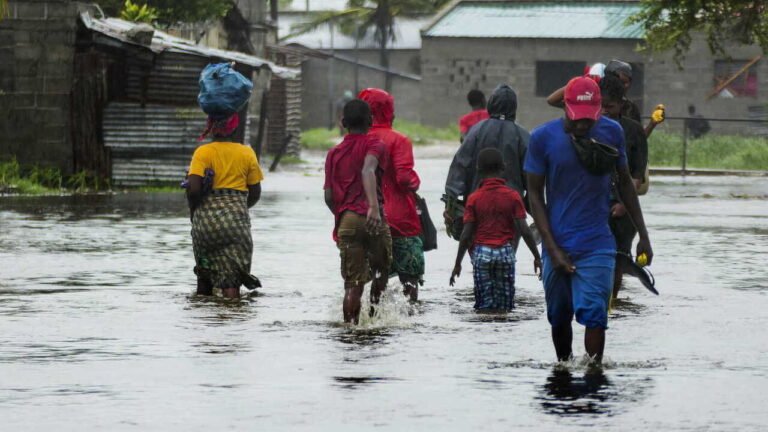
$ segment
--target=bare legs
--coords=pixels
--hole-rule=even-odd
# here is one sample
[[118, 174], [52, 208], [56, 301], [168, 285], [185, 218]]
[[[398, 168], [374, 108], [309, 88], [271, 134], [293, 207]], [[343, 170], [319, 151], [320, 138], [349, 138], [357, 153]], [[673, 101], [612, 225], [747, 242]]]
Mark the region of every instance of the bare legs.
[[[572, 356], [572, 341], [573, 335], [570, 323], [557, 327], [552, 327], [551, 332], [553, 343], [554, 344], [558, 361], [568, 361]], [[584, 344], [586, 352], [595, 362], [600, 363], [602, 360], [605, 343], [605, 329], [597, 327], [595, 328], [587, 328], [585, 332]]]
[[556, 327], [552, 327], [551, 332], [552, 339], [554, 344], [558, 361], [568, 361], [572, 356], [572, 330], [571, 325], [569, 322], [568, 324]]
[[400, 279], [401, 283], [403, 286], [403, 294], [409, 298], [412, 303], [418, 301], [419, 278], [415, 277], [401, 276]]
[[587, 353], [598, 365], [602, 360], [605, 343], [605, 328], [596, 327], [594, 328], [587, 328], [585, 331], [585, 349]]
[[[203, 277], [198, 277], [197, 282], [197, 287], [196, 294], [203, 296], [213, 296], [213, 286], [210, 281]], [[222, 288], [222, 294], [224, 298], [233, 299], [240, 299], [240, 288]]]
[[[345, 294], [343, 302], [343, 313], [345, 323], [358, 324], [361, 307], [361, 300], [364, 288], [364, 284], [357, 284], [349, 282], [345, 282]], [[373, 306], [379, 303], [382, 294], [386, 288], [387, 282], [386, 276], [375, 279], [371, 286], [370, 298], [371, 308], [370, 313], [372, 316], [374, 311]]]
[[614, 273], [614, 279], [612, 296], [615, 300], [617, 298], [621, 287], [623, 277], [623, 273], [620, 267], [617, 262]]
[[197, 292], [196, 290], [197, 295], [206, 296], [211, 296], [213, 293], [213, 287], [211, 283], [206, 279], [202, 277], [198, 277], [197, 280]]
[[364, 285], [362, 284], [357, 284], [346, 282], [345, 285], [345, 294], [343, 302], [343, 306], [344, 322], [356, 324], [359, 322], [359, 317], [361, 306], [361, 301]]

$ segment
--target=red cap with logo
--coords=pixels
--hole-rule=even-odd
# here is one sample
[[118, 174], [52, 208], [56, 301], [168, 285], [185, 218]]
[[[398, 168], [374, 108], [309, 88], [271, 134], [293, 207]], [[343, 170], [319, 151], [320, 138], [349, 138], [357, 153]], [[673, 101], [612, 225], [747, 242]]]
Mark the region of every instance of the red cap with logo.
[[570, 80], [566, 86], [564, 96], [566, 115], [571, 120], [575, 120], [588, 119], [595, 120], [599, 119], [601, 112], [601, 96], [598, 84], [592, 79], [585, 77], [577, 77]]

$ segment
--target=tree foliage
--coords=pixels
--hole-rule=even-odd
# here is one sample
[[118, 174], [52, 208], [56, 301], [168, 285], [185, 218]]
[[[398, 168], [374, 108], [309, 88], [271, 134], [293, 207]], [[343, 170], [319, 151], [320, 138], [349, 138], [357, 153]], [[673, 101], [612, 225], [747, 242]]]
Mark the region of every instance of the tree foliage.
[[120, 14], [121, 19], [134, 22], [151, 23], [155, 22], [158, 17], [158, 10], [147, 5], [140, 5], [132, 3], [131, 0], [125, 0], [124, 6]]
[[[140, 7], [145, 5], [157, 11], [156, 23], [166, 26], [183, 22], [198, 22], [223, 17], [234, 5], [232, 0], [136, 0], [134, 3]], [[119, 16], [124, 9], [124, 0], [97, 0], [97, 2], [107, 15], [112, 16]]]
[[645, 30], [646, 48], [652, 51], [661, 51], [674, 50], [674, 59], [680, 65], [691, 45], [695, 33], [703, 34], [712, 53], [719, 55], [726, 55], [725, 47], [730, 43], [761, 46], [764, 52], [768, 52], [768, 2], [759, 0], [752, 1], [736, 0], [643, 0], [641, 4], [642, 10], [630, 18], [629, 23], [641, 23]]
[[[324, 25], [333, 25], [338, 26], [342, 33], [354, 37], [359, 40], [364, 38], [371, 34], [379, 46], [381, 67], [389, 68], [388, 44], [395, 40], [395, 19], [399, 17], [416, 16], [433, 13], [451, 0], [348, 0], [346, 9], [317, 13], [311, 21], [294, 26], [291, 34], [285, 38], [292, 37], [312, 31]], [[385, 87], [388, 88], [390, 78], [387, 74]]]

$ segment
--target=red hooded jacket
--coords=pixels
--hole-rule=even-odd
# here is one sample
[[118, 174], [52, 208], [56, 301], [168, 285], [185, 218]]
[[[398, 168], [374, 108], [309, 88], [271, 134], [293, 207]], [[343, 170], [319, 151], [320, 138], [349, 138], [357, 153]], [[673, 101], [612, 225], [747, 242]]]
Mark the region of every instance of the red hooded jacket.
[[420, 219], [416, 209], [416, 202], [414, 194], [420, 186], [420, 179], [414, 169], [413, 146], [408, 137], [392, 129], [392, 124], [394, 117], [394, 100], [392, 96], [383, 90], [372, 88], [362, 90], [357, 97], [368, 103], [371, 109], [373, 120], [373, 125], [369, 133], [379, 138], [384, 144], [390, 155], [390, 163], [385, 167], [382, 178], [382, 192], [384, 199], [384, 211], [393, 237], [407, 237], [419, 235], [421, 231]]

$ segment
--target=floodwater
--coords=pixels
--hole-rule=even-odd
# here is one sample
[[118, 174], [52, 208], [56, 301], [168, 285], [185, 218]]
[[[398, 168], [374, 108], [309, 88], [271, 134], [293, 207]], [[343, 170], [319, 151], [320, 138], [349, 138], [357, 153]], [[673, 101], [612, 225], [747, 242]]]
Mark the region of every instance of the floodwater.
[[[568, 430], [766, 430], [768, 398], [768, 178], [654, 178], [650, 194], [642, 199], [656, 254], [653, 268], [661, 296], [655, 297], [630, 280], [611, 314], [603, 372], [588, 370], [579, 358], [567, 367], [556, 367], [545, 315], [543, 291], [532, 271], [532, 258], [523, 247], [518, 258], [518, 309], [507, 315], [474, 314], [469, 262], [456, 287], [447, 286], [457, 243], [441, 235], [439, 250], [428, 253], [426, 281], [418, 306], [410, 307], [394, 286], [385, 300], [382, 316], [353, 329], [340, 323], [342, 290], [337, 252], [330, 236], [333, 219], [323, 204], [321, 158], [316, 155], [308, 168], [267, 175], [262, 201], [253, 209], [254, 269], [265, 288], [236, 304], [192, 296], [194, 283], [189, 222], [181, 193], [123, 195], [86, 197], [0, 198], [0, 420], [4, 431], [160, 430], [164, 431], [279, 430]], [[434, 220], [440, 225], [442, 183], [449, 163], [444, 153], [419, 149], [417, 164]], [[582, 328], [575, 327], [575, 354], [583, 356]]]

